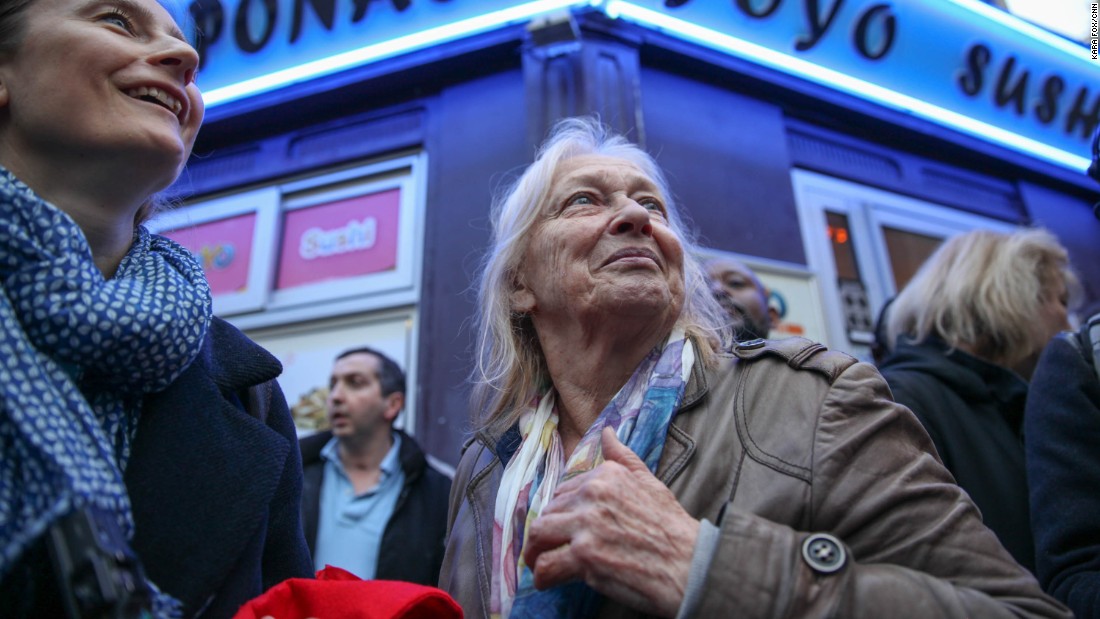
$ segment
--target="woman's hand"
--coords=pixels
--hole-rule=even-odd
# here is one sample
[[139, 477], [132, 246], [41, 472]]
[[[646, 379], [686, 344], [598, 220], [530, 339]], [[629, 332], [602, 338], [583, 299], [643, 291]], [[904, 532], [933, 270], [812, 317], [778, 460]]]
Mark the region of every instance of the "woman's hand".
[[605, 428], [601, 437], [605, 462], [593, 470], [562, 483], [536, 520], [531, 524], [524, 552], [525, 561], [533, 569], [536, 587], [544, 589], [575, 580], [583, 580], [601, 594], [640, 611], [667, 617], [675, 617], [683, 598], [699, 524], [682, 507], [668, 488], [656, 478], [633, 452], [619, 441], [612, 429]]

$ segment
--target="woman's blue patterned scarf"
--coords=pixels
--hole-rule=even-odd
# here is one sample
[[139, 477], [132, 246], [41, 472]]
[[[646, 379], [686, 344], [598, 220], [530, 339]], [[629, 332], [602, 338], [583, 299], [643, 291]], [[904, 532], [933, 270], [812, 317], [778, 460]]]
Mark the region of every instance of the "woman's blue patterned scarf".
[[[133, 521], [122, 473], [126, 465], [145, 394], [161, 391], [174, 381], [198, 355], [212, 316], [210, 291], [199, 263], [186, 249], [139, 226], [130, 249], [113, 279], [106, 281], [93, 262], [90, 248], [80, 228], [63, 212], [43, 200], [5, 169], [0, 168], [0, 317], [0, 529], [0, 579], [7, 574], [21, 555], [58, 518], [81, 507], [95, 507], [117, 515], [120, 528], [132, 539]], [[161, 594], [157, 609], [169, 610], [173, 601]]]

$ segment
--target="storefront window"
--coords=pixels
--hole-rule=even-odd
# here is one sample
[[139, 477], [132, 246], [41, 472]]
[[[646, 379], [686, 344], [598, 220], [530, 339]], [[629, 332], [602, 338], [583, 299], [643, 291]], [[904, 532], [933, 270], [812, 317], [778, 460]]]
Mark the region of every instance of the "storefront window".
[[829, 346], [869, 361], [875, 321], [882, 305], [905, 286], [923, 263], [946, 238], [977, 228], [1007, 231], [1015, 228], [1011, 224], [808, 171], [797, 170], [792, 174], [808, 265], [819, 281]]
[[887, 226], [882, 226], [883, 233], [890, 261], [895, 287], [899, 290], [905, 286], [923, 263], [943, 242], [943, 238], [936, 236], [926, 235]]
[[869, 343], [874, 320], [867, 294], [866, 288], [861, 277], [851, 230], [847, 216], [838, 212], [825, 211], [826, 228], [832, 247], [832, 252], [836, 273], [837, 288], [842, 307], [848, 339], [853, 342]]

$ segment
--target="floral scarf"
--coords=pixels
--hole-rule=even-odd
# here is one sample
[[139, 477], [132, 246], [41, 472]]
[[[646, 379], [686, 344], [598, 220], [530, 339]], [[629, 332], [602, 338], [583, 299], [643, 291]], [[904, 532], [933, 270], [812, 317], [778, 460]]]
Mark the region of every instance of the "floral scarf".
[[[0, 168], [0, 391], [0, 578], [4, 577], [20, 557], [53, 521], [77, 508], [94, 507], [116, 515], [121, 529], [132, 539], [133, 519], [122, 473], [127, 464], [145, 394], [161, 391], [176, 379], [198, 355], [212, 316], [210, 291], [199, 263], [186, 249], [139, 226], [114, 278], [106, 281], [93, 262], [90, 248], [80, 228], [64, 213], [42, 199], [5, 169]], [[159, 593], [154, 610], [159, 615], [173, 614], [178, 606], [170, 597]]]
[[563, 457], [553, 390], [533, 399], [518, 421], [522, 443], [507, 465], [498, 491], [494, 516], [492, 585], [490, 608], [493, 619], [504, 617], [588, 617], [593, 615], [602, 598], [582, 581], [541, 591], [534, 588], [532, 571], [523, 560], [522, 551], [529, 526], [552, 497], [558, 483], [594, 468], [603, 462], [601, 436], [604, 427], [614, 427], [620, 440], [629, 447], [655, 472], [660, 459], [669, 424], [682, 399], [695, 359], [693, 346], [682, 330], [676, 329], [664, 345], [654, 348], [586, 432], [566, 463]]

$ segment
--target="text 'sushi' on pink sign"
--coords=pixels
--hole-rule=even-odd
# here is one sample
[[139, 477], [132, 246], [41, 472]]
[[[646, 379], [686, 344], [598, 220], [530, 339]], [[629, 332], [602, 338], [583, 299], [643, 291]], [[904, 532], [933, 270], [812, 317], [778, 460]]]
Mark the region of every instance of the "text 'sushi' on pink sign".
[[160, 233], [184, 246], [201, 260], [205, 274], [214, 295], [229, 293], [244, 292], [247, 287], [256, 219], [254, 212]]
[[399, 215], [400, 189], [385, 191], [290, 211], [285, 214], [275, 289], [285, 289], [323, 281], [359, 276], [391, 270], [396, 267]]

